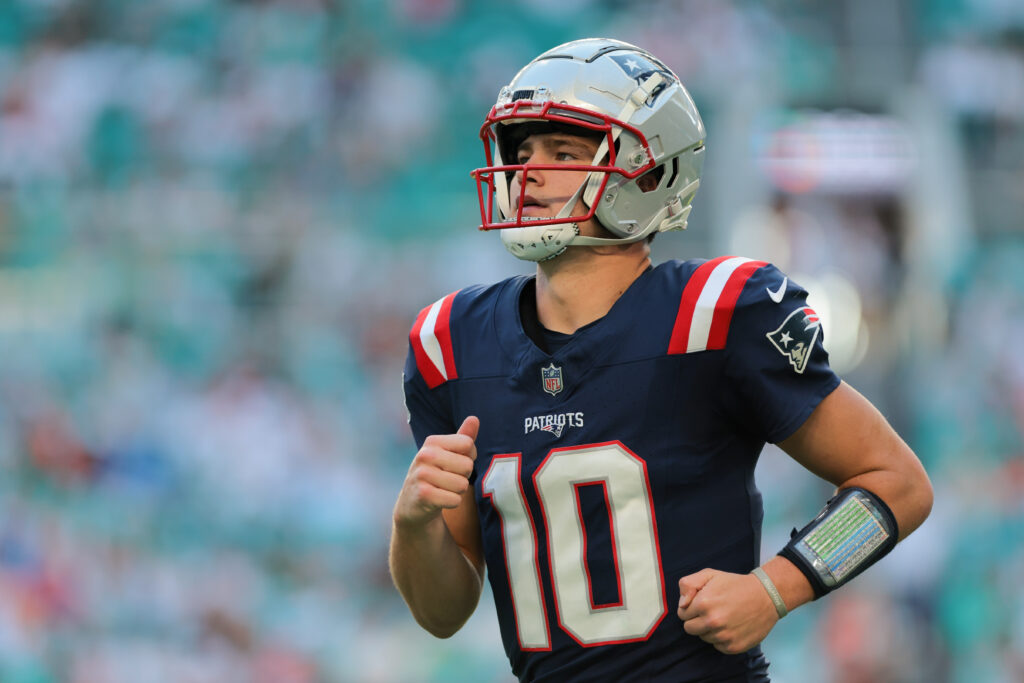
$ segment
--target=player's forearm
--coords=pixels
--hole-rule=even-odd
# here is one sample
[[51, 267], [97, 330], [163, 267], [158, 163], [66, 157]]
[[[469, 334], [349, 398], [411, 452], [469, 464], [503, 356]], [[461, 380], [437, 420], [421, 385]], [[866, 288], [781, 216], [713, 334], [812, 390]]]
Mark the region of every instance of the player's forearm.
[[902, 540], [921, 525], [930, 513], [933, 500], [933, 492], [928, 476], [916, 457], [911, 454], [903, 459], [905, 465], [898, 469], [891, 469], [870, 471], [853, 477], [839, 485], [840, 489], [859, 487], [869, 490], [883, 500], [889, 507], [896, 520], [899, 532], [898, 540]]
[[482, 576], [460, 550], [448, 531], [441, 516], [422, 526], [410, 527], [393, 523], [389, 561], [391, 573], [395, 584], [417, 622], [430, 633], [441, 638], [449, 637], [459, 630], [476, 608], [482, 589]]
[[809, 581], [801, 571], [788, 560], [776, 554], [763, 564], [762, 568], [774, 584], [784, 602], [786, 609], [790, 611], [814, 599], [814, 592]]
[[791, 456], [811, 471], [842, 489], [861, 487], [879, 497], [892, 512], [897, 523], [900, 540], [917, 528], [929, 514], [932, 503], [932, 489], [927, 474], [916, 455], [870, 402], [844, 381], [839, 387], [823, 400], [803, 425], [791, 436], [778, 444]]
[[[875, 507], [886, 507], [896, 525], [896, 541], [901, 540], [919, 526], [929, 514], [932, 503], [932, 488], [925, 472], [911, 453], [909, 458], [903, 458], [902, 463], [910, 463], [917, 466], [867, 471], [840, 483], [839, 490], [859, 488], [877, 496]], [[805, 571], [801, 571], [793, 562], [801, 560], [798, 555], [787, 555], [784, 551], [781, 556], [775, 556], [763, 565], [763, 569], [774, 583], [788, 610], [814, 599], [815, 590]], [[842, 495], [838, 494], [829, 504], [842, 499]], [[877, 557], [866, 561], [865, 567], [876, 561]], [[842, 548], [854, 540], [842, 541]], [[823, 587], [819, 584], [819, 590], [829, 590]], [[853, 493], [848, 490], [844, 496]], [[889, 529], [887, 522], [882, 525]]]

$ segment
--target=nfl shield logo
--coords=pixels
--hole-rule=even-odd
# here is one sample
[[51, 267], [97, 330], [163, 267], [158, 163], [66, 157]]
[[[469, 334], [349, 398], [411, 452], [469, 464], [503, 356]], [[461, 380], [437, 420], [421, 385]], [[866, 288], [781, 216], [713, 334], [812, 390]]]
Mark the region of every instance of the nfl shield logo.
[[552, 362], [549, 366], [541, 368], [542, 382], [544, 391], [554, 396], [563, 389], [562, 372], [562, 368], [554, 366]]

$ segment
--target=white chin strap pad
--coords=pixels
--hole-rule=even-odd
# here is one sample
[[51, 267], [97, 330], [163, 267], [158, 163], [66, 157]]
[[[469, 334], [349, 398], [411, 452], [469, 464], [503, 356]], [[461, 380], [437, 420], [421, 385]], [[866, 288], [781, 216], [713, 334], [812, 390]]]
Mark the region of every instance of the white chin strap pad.
[[[559, 224], [508, 228], [500, 230], [502, 241], [507, 250], [518, 258], [530, 261], [543, 261], [559, 255], [578, 237], [579, 231], [577, 222]], [[560, 219], [569, 218], [586, 186], [585, 179], [553, 218]]]
[[574, 223], [507, 228], [499, 230], [503, 244], [508, 251], [519, 259], [536, 262], [550, 259], [562, 253], [578, 234], [578, 226]]

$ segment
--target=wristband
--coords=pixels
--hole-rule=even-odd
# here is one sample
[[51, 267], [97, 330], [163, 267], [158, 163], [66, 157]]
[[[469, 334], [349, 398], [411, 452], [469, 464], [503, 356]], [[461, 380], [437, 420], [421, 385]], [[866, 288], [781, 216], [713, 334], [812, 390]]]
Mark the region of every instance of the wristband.
[[771, 579], [761, 567], [755, 567], [751, 572], [761, 583], [767, 592], [777, 612], [779, 619], [785, 617], [788, 612], [787, 608], [777, 588]]
[[842, 490], [829, 500], [821, 512], [799, 532], [794, 529], [790, 542], [778, 553], [794, 564], [808, 579], [817, 598], [843, 585], [883, 557], [895, 546], [898, 536], [898, 527], [894, 516], [884, 501], [865, 489], [855, 487]]

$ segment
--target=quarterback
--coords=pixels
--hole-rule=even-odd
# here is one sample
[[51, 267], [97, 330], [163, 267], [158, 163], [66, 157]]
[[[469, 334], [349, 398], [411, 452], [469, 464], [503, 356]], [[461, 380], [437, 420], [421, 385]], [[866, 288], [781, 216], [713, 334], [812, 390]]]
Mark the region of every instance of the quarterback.
[[[915, 455], [874, 407], [829, 368], [820, 321], [802, 288], [769, 263], [737, 256], [651, 264], [649, 242], [657, 232], [684, 229], [701, 176], [706, 131], [690, 95], [671, 70], [644, 49], [614, 40], [585, 39], [558, 46], [528, 63], [500, 93], [481, 130], [488, 165], [475, 171], [484, 230], [496, 230], [514, 256], [537, 263], [536, 273], [449, 293], [424, 308], [412, 326], [404, 383], [412, 431], [418, 447], [394, 508], [390, 558], [392, 577], [417, 622], [438, 638], [453, 635], [476, 608], [485, 575], [491, 583], [505, 651], [514, 674], [524, 681], [768, 681], [768, 664], [758, 644], [787, 612], [839, 588], [882, 557], [927, 518], [933, 500], [929, 479]], [[807, 470], [835, 485], [836, 492], [813, 520], [793, 520], [799, 531], [765, 560], [761, 555], [762, 500], [752, 475], [766, 442], [776, 443]]]

